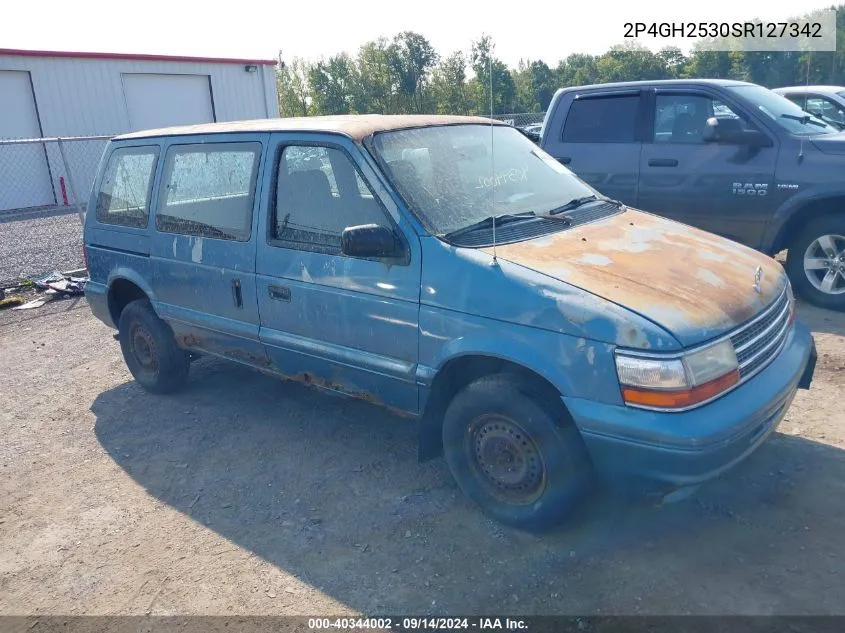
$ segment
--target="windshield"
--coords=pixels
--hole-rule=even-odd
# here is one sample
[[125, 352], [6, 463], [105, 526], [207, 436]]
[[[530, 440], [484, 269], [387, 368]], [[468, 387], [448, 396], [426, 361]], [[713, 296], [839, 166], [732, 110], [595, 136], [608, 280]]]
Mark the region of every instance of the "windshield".
[[728, 89], [752, 103], [760, 113], [772, 120], [783, 129], [795, 135], [815, 135], [837, 133], [837, 129], [804, 111], [797, 105], [785, 97], [760, 86], [735, 86]]
[[430, 232], [436, 235], [445, 235], [495, 216], [528, 213], [545, 214], [577, 198], [598, 194], [513, 127], [468, 124], [420, 128], [379, 133], [375, 136], [374, 149], [398, 191]]

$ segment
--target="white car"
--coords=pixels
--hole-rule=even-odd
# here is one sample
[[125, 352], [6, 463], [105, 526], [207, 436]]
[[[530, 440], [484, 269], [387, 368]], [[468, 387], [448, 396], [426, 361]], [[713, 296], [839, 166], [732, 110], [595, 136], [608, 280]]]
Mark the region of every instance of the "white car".
[[793, 86], [774, 89], [775, 92], [784, 96], [795, 103], [805, 111], [823, 120], [827, 123], [841, 130], [845, 129], [845, 86]]

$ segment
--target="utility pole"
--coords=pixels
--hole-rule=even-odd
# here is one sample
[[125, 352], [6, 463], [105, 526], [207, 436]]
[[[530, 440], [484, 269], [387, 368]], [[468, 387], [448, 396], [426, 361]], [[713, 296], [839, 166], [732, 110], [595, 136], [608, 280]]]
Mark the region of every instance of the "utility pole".
[[285, 92], [286, 88], [285, 83], [285, 64], [282, 55], [282, 50], [279, 48], [278, 55], [278, 71], [277, 69], [278, 84], [280, 84], [278, 100], [279, 100], [280, 116], [284, 117], [286, 115], [285, 111]]

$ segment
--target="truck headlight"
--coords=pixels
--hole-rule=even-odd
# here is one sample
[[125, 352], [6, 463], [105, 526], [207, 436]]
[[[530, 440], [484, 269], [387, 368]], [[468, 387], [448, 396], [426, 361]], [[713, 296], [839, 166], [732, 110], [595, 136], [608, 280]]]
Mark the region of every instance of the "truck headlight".
[[657, 356], [641, 356], [620, 351], [616, 353], [616, 365], [624, 402], [629, 405], [642, 407], [670, 409], [688, 408], [713, 398], [737, 384], [739, 380], [738, 362], [731, 341], [727, 339], [684, 355], [664, 358]]

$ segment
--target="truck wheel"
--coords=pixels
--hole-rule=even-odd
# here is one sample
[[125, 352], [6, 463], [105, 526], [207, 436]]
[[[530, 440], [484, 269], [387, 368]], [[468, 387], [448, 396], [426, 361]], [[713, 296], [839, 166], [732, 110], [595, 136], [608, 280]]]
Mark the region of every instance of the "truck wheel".
[[119, 337], [121, 348], [126, 364], [136, 381], [149, 392], [159, 394], [169, 393], [177, 390], [185, 384], [189, 370], [190, 362], [188, 353], [177, 346], [175, 338], [169, 326], [157, 316], [148, 300], [144, 299], [130, 302], [122, 311], [119, 320]]
[[444, 456], [461, 490], [480, 506], [487, 515], [505, 524], [528, 530], [538, 530], [554, 525], [572, 511], [587, 490], [592, 474], [592, 468], [580, 435], [561, 407], [549, 402], [533, 388], [530, 382], [516, 375], [500, 374], [481, 378], [466, 387], [454, 397], [445, 414], [443, 426]]
[[835, 310], [845, 310], [845, 215], [821, 217], [809, 223], [796, 237], [789, 247], [786, 268], [794, 288], [798, 294], [814, 305]]

